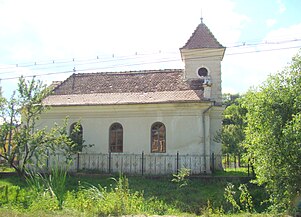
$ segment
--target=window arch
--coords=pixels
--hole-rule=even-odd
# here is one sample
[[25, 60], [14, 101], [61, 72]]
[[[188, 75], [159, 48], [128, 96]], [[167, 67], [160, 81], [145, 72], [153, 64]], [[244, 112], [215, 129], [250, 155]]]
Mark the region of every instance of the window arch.
[[166, 129], [164, 124], [160, 122], [157, 122], [153, 124], [151, 128], [151, 152], [158, 153], [165, 153], [166, 151]]
[[121, 124], [119, 123], [113, 123], [110, 128], [109, 133], [109, 148], [110, 152], [123, 152], [123, 128]]
[[72, 124], [71, 124], [70, 128], [69, 135], [72, 141], [77, 144], [75, 148], [74, 147], [74, 151], [78, 151], [81, 152], [83, 147], [83, 129], [82, 125], [77, 122]]

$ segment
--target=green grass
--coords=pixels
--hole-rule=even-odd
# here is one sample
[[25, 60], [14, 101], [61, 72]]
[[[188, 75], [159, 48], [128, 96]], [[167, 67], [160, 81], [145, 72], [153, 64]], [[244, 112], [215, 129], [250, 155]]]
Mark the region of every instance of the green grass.
[[0, 164], [0, 172], [15, 172], [15, 169], [8, 166], [4, 164]]
[[9, 186], [13, 186], [28, 187], [26, 182], [25, 179], [21, 178], [15, 174], [16, 175], [6, 176], [1, 176], [0, 174], [0, 186], [8, 185]]
[[[89, 175], [91, 176], [76, 177], [68, 176], [66, 182], [67, 197], [62, 210], [57, 209], [54, 198], [46, 197], [42, 197], [36, 200], [35, 196], [28, 199], [35, 201], [34, 206], [29, 204], [29, 208], [24, 207], [20, 208], [16, 204], [4, 205], [0, 203], [1, 213], [8, 213], [4, 216], [19, 216], [18, 213], [30, 216], [34, 213], [37, 217], [41, 212], [45, 216], [75, 216], [90, 215], [102, 209], [104, 213], [109, 211], [109, 206], [113, 209], [126, 209], [133, 210], [138, 213], [140, 212], [151, 215], [156, 214], [170, 214], [175, 215], [191, 216], [217, 212], [222, 207], [227, 213], [227, 204], [223, 196], [227, 181], [220, 178], [216, 179], [191, 178], [186, 186], [181, 188], [175, 183], [171, 182], [172, 176], [152, 178], [150, 177], [142, 177], [128, 176], [128, 187], [118, 187], [118, 175], [114, 177], [117, 179], [114, 181], [111, 176]], [[25, 191], [20, 195], [30, 191], [29, 185], [27, 187], [26, 181], [15, 176], [3, 177], [0, 180], [0, 186], [18, 186]], [[247, 184], [254, 199], [254, 204], [257, 212], [261, 212], [266, 208], [259, 204], [266, 196], [261, 188], [251, 184]], [[233, 179], [233, 182], [237, 187], [240, 183], [239, 179]], [[132, 204], [130, 208], [124, 207], [128, 204]], [[103, 203], [106, 207], [101, 207]], [[106, 201], [102, 200], [105, 196]], [[119, 197], [119, 202], [116, 201]], [[127, 186], [125, 184], [120, 186]]]
[[[248, 177], [248, 169], [244, 167], [239, 167], [241, 168], [225, 168], [224, 171], [216, 171], [214, 174], [214, 176], [232, 177]], [[252, 176], [251, 172], [251, 168], [250, 171], [250, 175], [249, 173], [250, 178]]]

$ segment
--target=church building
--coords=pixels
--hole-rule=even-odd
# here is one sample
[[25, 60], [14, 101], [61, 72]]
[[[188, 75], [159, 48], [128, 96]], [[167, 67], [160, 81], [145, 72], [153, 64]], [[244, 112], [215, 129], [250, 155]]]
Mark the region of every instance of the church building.
[[[80, 131], [77, 136], [87, 144], [93, 144], [92, 148], [83, 148], [81, 160], [85, 166], [76, 165], [81, 168], [104, 169], [99, 167], [110, 167], [110, 170], [116, 171], [122, 167], [123, 171], [135, 173], [134, 167], [142, 167], [142, 171], [146, 173], [165, 173], [174, 172], [176, 165], [180, 163], [180, 167], [189, 167], [193, 173], [210, 173], [214, 167], [218, 167], [220, 163], [212, 164], [211, 154], [221, 155], [221, 144], [214, 140], [215, 135], [221, 128], [223, 107], [221, 106], [222, 100], [221, 75], [221, 62], [224, 56], [225, 48], [217, 40], [206, 25], [201, 21], [187, 42], [180, 50], [180, 54], [185, 65], [184, 69], [171, 69], [113, 72], [75, 73], [55, 87], [52, 94], [45, 98], [44, 104], [52, 107], [43, 114], [40, 121], [40, 125], [50, 127], [57, 123], [61, 123], [68, 115], [70, 124], [70, 133], [76, 122], [80, 121]], [[145, 161], [140, 162], [142, 153]], [[102, 160], [94, 160], [102, 155]], [[179, 155], [176, 163], [175, 155]]]

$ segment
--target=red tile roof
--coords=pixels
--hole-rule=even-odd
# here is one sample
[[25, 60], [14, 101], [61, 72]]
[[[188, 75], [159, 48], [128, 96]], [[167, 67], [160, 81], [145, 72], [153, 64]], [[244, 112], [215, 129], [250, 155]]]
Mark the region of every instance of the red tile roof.
[[66, 106], [89, 105], [110, 105], [133, 104], [145, 104], [181, 102], [196, 102], [207, 101], [203, 97], [203, 90], [186, 90], [184, 91], [172, 91], [154, 92], [116, 93], [106, 93], [84, 94], [58, 95], [52, 95], [47, 97], [44, 101], [44, 105], [59, 106]]
[[146, 71], [124, 72], [90, 73], [73, 74], [63, 82], [55, 88], [53, 94], [47, 97], [44, 101], [45, 104], [50, 105], [89, 105], [126, 104], [149, 103], [178, 102], [199, 102], [205, 100], [203, 97], [203, 81], [200, 79], [188, 80], [184, 80], [182, 69], [175, 69], [173, 70], [152, 70]]
[[207, 26], [202, 22], [201, 22], [196, 29], [190, 38], [187, 42], [182, 48], [183, 49], [191, 49], [210, 48], [224, 48], [217, 40]]
[[176, 69], [174, 70], [155, 70], [145, 71], [123, 72], [92, 73], [86, 73], [74, 74], [72, 75], [54, 89], [54, 95], [84, 94], [97, 93], [113, 93], [136, 92], [149, 92], [172, 91], [203, 89], [202, 81], [200, 79], [185, 81], [183, 77], [183, 69]]

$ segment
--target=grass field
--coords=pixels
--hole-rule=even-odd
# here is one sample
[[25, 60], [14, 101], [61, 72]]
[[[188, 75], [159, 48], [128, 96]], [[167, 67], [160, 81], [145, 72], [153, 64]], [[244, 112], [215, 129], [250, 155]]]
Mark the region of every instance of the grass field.
[[[182, 187], [171, 181], [172, 176], [156, 177], [143, 177], [131, 176], [127, 177], [129, 183], [118, 183], [118, 175], [114, 176], [102, 175], [68, 176], [66, 182], [66, 187], [67, 195], [65, 199], [63, 209], [59, 210], [56, 206], [53, 198], [37, 196], [40, 197], [38, 201], [26, 194], [31, 191], [25, 180], [21, 179], [17, 176], [1, 177], [0, 181], [0, 209], [2, 214], [6, 213], [5, 216], [16, 216], [33, 215], [37, 216], [41, 213], [45, 216], [81, 216], [85, 215], [90, 216], [100, 212], [99, 210], [112, 206], [126, 210], [123, 206], [131, 205], [134, 213], [129, 213], [125, 210], [125, 214], [167, 215], [188, 216], [204, 215], [207, 216], [224, 216], [231, 212], [231, 205], [224, 199], [224, 192], [225, 188], [229, 182], [233, 183], [238, 193], [237, 187], [248, 179], [237, 178], [231, 171], [230, 174], [234, 177], [225, 179], [220, 176], [223, 174], [218, 174], [218, 177], [191, 177], [186, 186]], [[28, 197], [32, 202], [24, 206], [21, 197], [10, 203], [1, 202], [4, 197], [1, 193], [1, 186], [8, 186], [19, 189], [24, 190], [24, 195]], [[267, 204], [262, 205], [261, 203], [267, 196], [262, 188], [252, 184], [247, 183], [249, 191], [253, 198], [254, 212], [261, 213], [266, 209]], [[107, 198], [90, 199], [100, 194]], [[266, 214], [254, 214], [251, 216], [269, 216]], [[250, 214], [243, 212], [244, 215], [240, 214], [235, 216], [250, 216]], [[107, 207], [99, 207], [103, 203]], [[120, 204], [115, 203], [118, 198]], [[111, 211], [105, 211], [102, 213], [108, 213]], [[112, 211], [116, 208], [112, 207]], [[240, 196], [238, 194], [234, 197]]]

